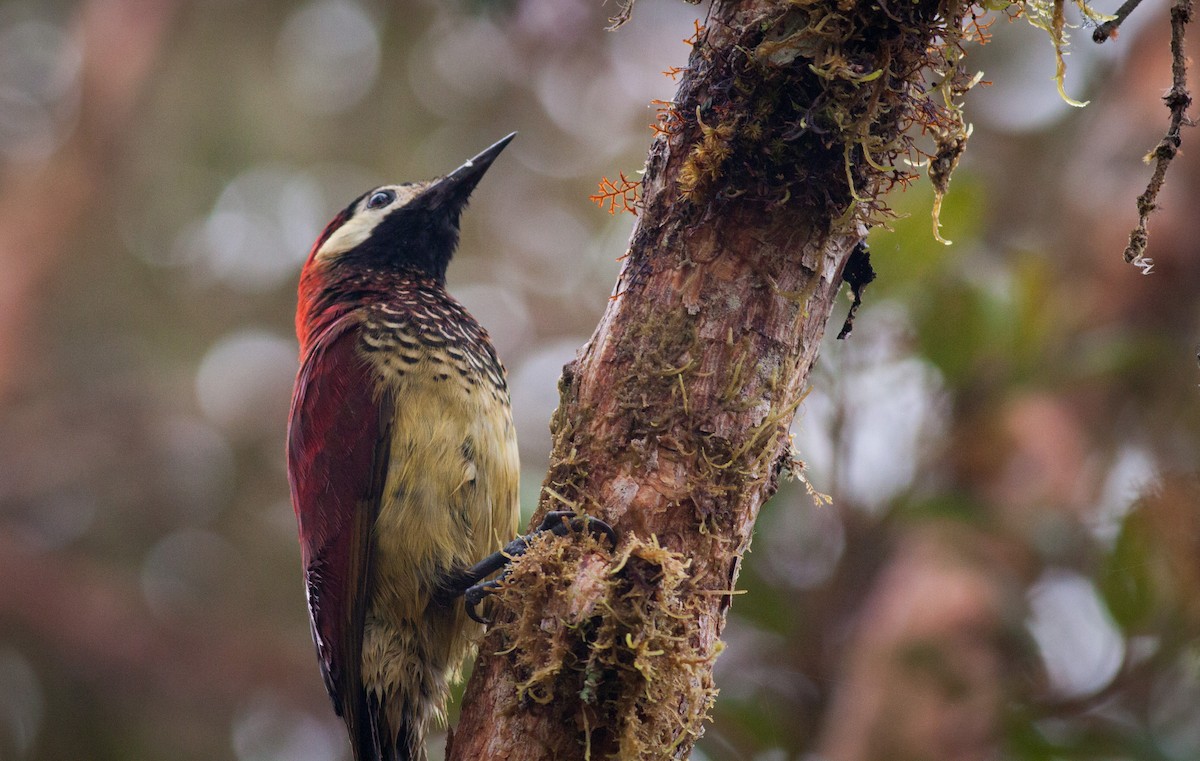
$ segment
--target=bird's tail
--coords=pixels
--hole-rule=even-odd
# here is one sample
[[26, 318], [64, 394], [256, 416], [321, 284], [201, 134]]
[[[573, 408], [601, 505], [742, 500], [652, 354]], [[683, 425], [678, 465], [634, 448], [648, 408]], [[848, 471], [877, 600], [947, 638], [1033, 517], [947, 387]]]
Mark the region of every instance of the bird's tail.
[[390, 713], [371, 692], [366, 698], [366, 730], [361, 732], [355, 748], [355, 761], [426, 761], [425, 738], [425, 717], [418, 712], [411, 709], [416, 707], [406, 700], [399, 713]]

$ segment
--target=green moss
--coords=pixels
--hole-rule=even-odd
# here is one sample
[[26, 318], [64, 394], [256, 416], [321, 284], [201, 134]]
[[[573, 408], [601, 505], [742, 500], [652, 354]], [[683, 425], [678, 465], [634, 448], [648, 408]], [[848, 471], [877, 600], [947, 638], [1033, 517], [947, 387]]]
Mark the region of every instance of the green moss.
[[[917, 165], [925, 155], [915, 147], [914, 135], [930, 133], [947, 145], [966, 135], [957, 100], [976, 82], [962, 77], [959, 46], [965, 35], [956, 22], [966, 7], [936, 1], [828, 4], [799, 0], [753, 23], [736, 39], [696, 45], [690, 66], [706, 68], [711, 89], [682, 93], [678, 106], [682, 144], [690, 147], [676, 179], [679, 195], [696, 207], [717, 206], [728, 202], [751, 203], [768, 209], [799, 205], [818, 211], [844, 229], [881, 222], [891, 214], [881, 197], [895, 184], [907, 184], [914, 176], [903, 158]], [[917, 70], [939, 85], [924, 90]], [[941, 39], [941, 45], [925, 45], [928, 39]]]
[[[688, 561], [651, 540], [628, 537], [616, 557], [588, 580], [587, 599], [600, 601], [588, 608], [579, 608], [564, 580], [572, 577], [586, 556], [602, 550], [592, 537], [582, 535], [577, 542], [549, 538], [536, 540], [525, 557], [515, 563], [501, 593], [502, 603], [542, 612], [541, 616], [525, 616], [497, 627], [503, 653], [512, 659], [519, 682], [509, 709], [545, 711], [548, 719], [576, 729], [574, 748], [556, 749], [566, 757], [641, 759], [670, 757], [670, 749], [698, 737], [716, 693], [711, 680], [711, 661], [717, 655], [702, 656], [690, 637], [700, 612], [699, 597], [691, 587]], [[584, 711], [575, 714], [576, 699], [584, 703]]]
[[[618, 355], [611, 366], [629, 368], [624, 377], [616, 379], [611, 392], [623, 417], [627, 429], [622, 441], [634, 441], [675, 429], [682, 420], [690, 417], [690, 408], [686, 401], [686, 379], [696, 371], [696, 358], [700, 355], [694, 317], [681, 307], [650, 313], [647, 319], [632, 329], [617, 350]], [[615, 462], [627, 462], [629, 457], [638, 457], [637, 450], [627, 451], [622, 447], [611, 453]], [[646, 400], [654, 400], [656, 404], [648, 405]], [[660, 403], [669, 398], [670, 404]]]

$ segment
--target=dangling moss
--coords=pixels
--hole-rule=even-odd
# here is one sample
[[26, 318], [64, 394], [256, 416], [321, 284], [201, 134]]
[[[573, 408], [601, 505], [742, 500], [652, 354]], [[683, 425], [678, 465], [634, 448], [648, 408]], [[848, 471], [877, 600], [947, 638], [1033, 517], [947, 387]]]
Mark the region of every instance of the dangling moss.
[[577, 728], [578, 747], [572, 757], [630, 759], [670, 758], [673, 748], [698, 737], [716, 694], [711, 678], [711, 661], [717, 656], [697, 657], [701, 649], [688, 639], [699, 612], [699, 598], [691, 586], [688, 560], [658, 545], [658, 541], [629, 537], [611, 561], [587, 564], [587, 556], [600, 557], [601, 548], [594, 538], [585, 535], [576, 540], [536, 539], [524, 560], [516, 564], [501, 593], [502, 603], [542, 612], [496, 627], [503, 654], [512, 659], [519, 685], [508, 710], [532, 706], [551, 714], [550, 719]]

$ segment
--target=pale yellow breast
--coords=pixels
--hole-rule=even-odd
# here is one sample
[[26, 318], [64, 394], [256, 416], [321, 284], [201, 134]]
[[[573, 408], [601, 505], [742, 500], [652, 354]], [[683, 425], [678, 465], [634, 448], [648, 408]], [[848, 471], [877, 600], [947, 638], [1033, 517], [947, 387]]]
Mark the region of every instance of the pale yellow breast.
[[417, 362], [393, 359], [377, 364], [386, 380], [395, 386], [395, 412], [388, 470], [380, 511], [375, 525], [372, 570], [376, 604], [410, 620], [420, 615], [439, 579], [449, 570], [471, 565], [512, 538], [517, 530], [519, 467], [515, 434], [506, 392], [456, 371], [457, 362], [434, 347], [417, 354]]

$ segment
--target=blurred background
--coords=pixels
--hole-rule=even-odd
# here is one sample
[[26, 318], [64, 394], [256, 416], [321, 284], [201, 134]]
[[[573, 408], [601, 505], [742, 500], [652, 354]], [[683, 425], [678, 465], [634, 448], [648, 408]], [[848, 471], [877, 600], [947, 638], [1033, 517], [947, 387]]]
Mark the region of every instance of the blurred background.
[[[638, 171], [651, 137], [652, 99], [670, 99], [675, 84], [660, 72], [685, 64], [698, 7], [674, 0], [639, 0], [632, 22], [613, 34], [603, 30], [618, 6], [596, 0], [205, 0], [2, 0], [0, 9], [0, 759], [347, 760], [345, 735], [323, 692], [310, 641], [283, 457], [284, 426], [297, 352], [292, 327], [296, 273], [314, 238], [337, 210], [373, 184], [441, 175], [511, 130], [521, 133], [476, 192], [449, 277], [452, 290], [490, 330], [509, 369], [522, 448], [524, 507], [532, 510], [549, 449], [548, 423], [560, 367], [588, 337], [605, 306], [634, 217], [604, 213], [588, 200], [600, 177]], [[1069, 62], [1066, 91], [1092, 105], [1074, 110], [1056, 95], [1050, 42], [1023, 22], [997, 21], [991, 45], [971, 48], [968, 63], [991, 81], [967, 100], [975, 135], [941, 214], [950, 248], [932, 239], [927, 183], [891, 200], [903, 217], [870, 236], [877, 279], [848, 341], [827, 340], [794, 429], [811, 485], [833, 499], [823, 506], [792, 482], [764, 509], [716, 670], [721, 693], [695, 759], [1194, 759], [1200, 756], [1200, 375], [1196, 360], [1200, 306], [1200, 134], [1188, 130], [1150, 229], [1154, 274], [1143, 276], [1120, 258], [1149, 169], [1140, 160], [1165, 131], [1169, 62], [1166, 0], [1147, 0], [1115, 40], [1098, 47], [1079, 29]]]

